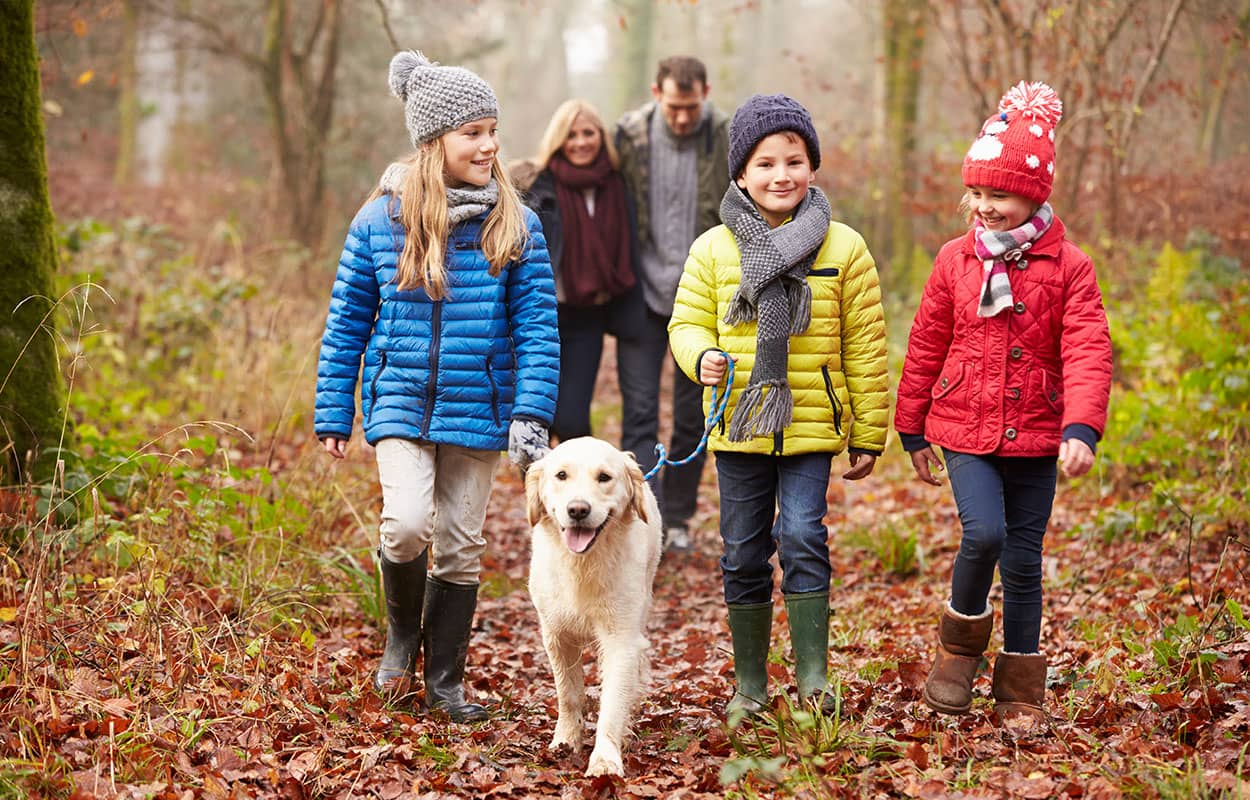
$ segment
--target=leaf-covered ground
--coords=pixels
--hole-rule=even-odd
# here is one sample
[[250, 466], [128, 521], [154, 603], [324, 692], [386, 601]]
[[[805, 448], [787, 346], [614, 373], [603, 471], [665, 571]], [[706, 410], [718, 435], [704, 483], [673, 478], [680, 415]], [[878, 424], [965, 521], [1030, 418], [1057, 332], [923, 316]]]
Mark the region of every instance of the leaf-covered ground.
[[[824, 720], [794, 713], [783, 695], [791, 686], [784, 615], [778, 601], [772, 667], [775, 716], [763, 724], [726, 731], [720, 712], [732, 689], [729, 641], [720, 591], [714, 476], [708, 464], [691, 554], [666, 557], [660, 567], [650, 628], [654, 680], [626, 754], [626, 780], [584, 779], [588, 750], [556, 758], [545, 752], [556, 716], [553, 686], [526, 589], [529, 547], [519, 476], [501, 467], [489, 514], [487, 571], [466, 673], [471, 693], [497, 710], [489, 724], [457, 725], [378, 700], [368, 687], [384, 634], [367, 611], [370, 590], [329, 594], [270, 584], [264, 573], [245, 586], [214, 585], [192, 564], [164, 574], [157, 543], [138, 548], [129, 568], [106, 572], [95, 559], [48, 547], [25, 547], [0, 565], [0, 797], [219, 798], [667, 797], [1233, 797], [1250, 795], [1250, 636], [1241, 609], [1250, 610], [1248, 533], [1190, 524], [1160, 509], [1155, 527], [1115, 525], [1124, 497], [1062, 482], [1048, 540], [1044, 645], [1051, 657], [1050, 727], [1044, 736], [1016, 741], [995, 725], [988, 702], [988, 674], [979, 676], [973, 713], [958, 719], [933, 715], [918, 699], [959, 534], [949, 491], [913, 481], [901, 452], [892, 449], [871, 478], [855, 484], [832, 480], [829, 517], [834, 575], [830, 674], [842, 685], [842, 711]], [[371, 457], [360, 448], [342, 465], [316, 456], [313, 443], [287, 443], [296, 463], [342, 494], [341, 510], [326, 539], [363, 555], [378, 502]], [[248, 558], [250, 546], [225, 528], [208, 534], [214, 559]], [[172, 537], [198, 531], [175, 487], [166, 524]], [[346, 567], [367, 578], [373, 568], [365, 554]], [[299, 542], [291, 541], [288, 558], [311, 558]], [[597, 672], [588, 656], [590, 694], [597, 699]]]

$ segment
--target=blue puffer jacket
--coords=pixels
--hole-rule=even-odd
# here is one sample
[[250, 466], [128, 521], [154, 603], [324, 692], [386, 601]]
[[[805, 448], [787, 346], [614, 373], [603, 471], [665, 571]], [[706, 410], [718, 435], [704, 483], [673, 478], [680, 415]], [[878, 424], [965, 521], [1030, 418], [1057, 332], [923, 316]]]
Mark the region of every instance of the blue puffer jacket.
[[552, 270], [539, 219], [528, 208], [524, 211], [530, 239], [524, 255], [493, 277], [477, 242], [484, 214], [453, 226], [447, 242], [449, 290], [441, 301], [434, 301], [421, 289], [398, 292], [394, 280], [405, 233], [387, 194], [363, 206], [351, 224], [336, 275], [318, 364], [314, 424], [317, 437], [350, 438], [355, 414], [355, 393], [362, 354], [364, 361], [361, 392], [365, 439], [372, 444], [390, 436], [485, 450], [506, 450], [510, 420], [521, 416], [551, 425], [556, 400], [560, 350]]

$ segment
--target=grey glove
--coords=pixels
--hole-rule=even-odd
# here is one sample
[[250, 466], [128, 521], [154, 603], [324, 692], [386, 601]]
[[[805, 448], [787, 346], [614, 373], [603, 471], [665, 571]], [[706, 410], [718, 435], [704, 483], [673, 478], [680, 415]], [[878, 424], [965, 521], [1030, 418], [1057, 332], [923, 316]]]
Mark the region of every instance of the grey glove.
[[531, 463], [541, 458], [550, 450], [548, 429], [542, 423], [532, 419], [518, 418], [511, 421], [509, 432], [508, 458], [523, 470], [527, 470]]

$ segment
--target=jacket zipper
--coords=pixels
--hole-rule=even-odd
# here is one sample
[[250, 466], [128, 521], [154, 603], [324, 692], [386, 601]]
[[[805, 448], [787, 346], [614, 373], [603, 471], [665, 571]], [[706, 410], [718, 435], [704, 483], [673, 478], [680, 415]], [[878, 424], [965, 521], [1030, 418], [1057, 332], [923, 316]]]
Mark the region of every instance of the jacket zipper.
[[821, 370], [827, 394], [831, 402], [834, 414], [834, 419], [835, 431], [839, 436], [842, 435], [840, 420], [842, 413], [842, 406], [836, 395], [832, 382], [830, 373], [827, 365], [822, 365]]
[[425, 414], [422, 425], [421, 432], [422, 438], [428, 438], [433, 414], [439, 366], [439, 357], [441, 334], [441, 322], [442, 300], [432, 302], [433, 307], [431, 319], [431, 327], [432, 331], [430, 347], [430, 372], [427, 385]]
[[491, 410], [494, 423], [497, 427], [501, 425], [498, 405], [499, 403], [499, 395], [498, 388], [494, 379], [490, 355], [486, 359], [486, 374], [491, 390]]
[[366, 419], [366, 425], [371, 421], [372, 413], [378, 401], [377, 394], [377, 385], [382, 374], [386, 367], [387, 361], [387, 355], [386, 351], [382, 351], [380, 355], [380, 362], [379, 367], [370, 384], [370, 390], [371, 400], [368, 415]]

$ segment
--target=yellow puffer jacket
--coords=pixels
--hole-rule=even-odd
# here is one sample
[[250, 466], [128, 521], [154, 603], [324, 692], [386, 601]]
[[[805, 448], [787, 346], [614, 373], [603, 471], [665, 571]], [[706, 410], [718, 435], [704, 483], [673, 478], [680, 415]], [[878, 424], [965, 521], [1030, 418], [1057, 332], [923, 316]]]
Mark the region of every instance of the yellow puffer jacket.
[[[840, 452], [848, 446], [879, 455], [885, 447], [889, 405], [885, 327], [877, 270], [863, 238], [848, 225], [832, 222], [807, 279], [812, 291], [812, 320], [807, 330], [789, 338], [788, 377], [794, 399], [793, 422], [778, 436], [764, 435], [745, 442], [729, 442], [725, 432], [753, 367], [756, 344], [756, 322], [729, 326], [722, 320], [740, 281], [740, 254], [733, 235], [724, 224], [706, 231], [693, 244], [681, 278], [669, 327], [670, 345], [679, 366], [696, 382], [698, 360], [708, 350], [724, 350], [736, 359], [733, 391], [725, 416], [709, 438], [709, 450], [782, 455], [816, 452]], [[705, 414], [711, 399], [711, 387], [704, 391]]]

